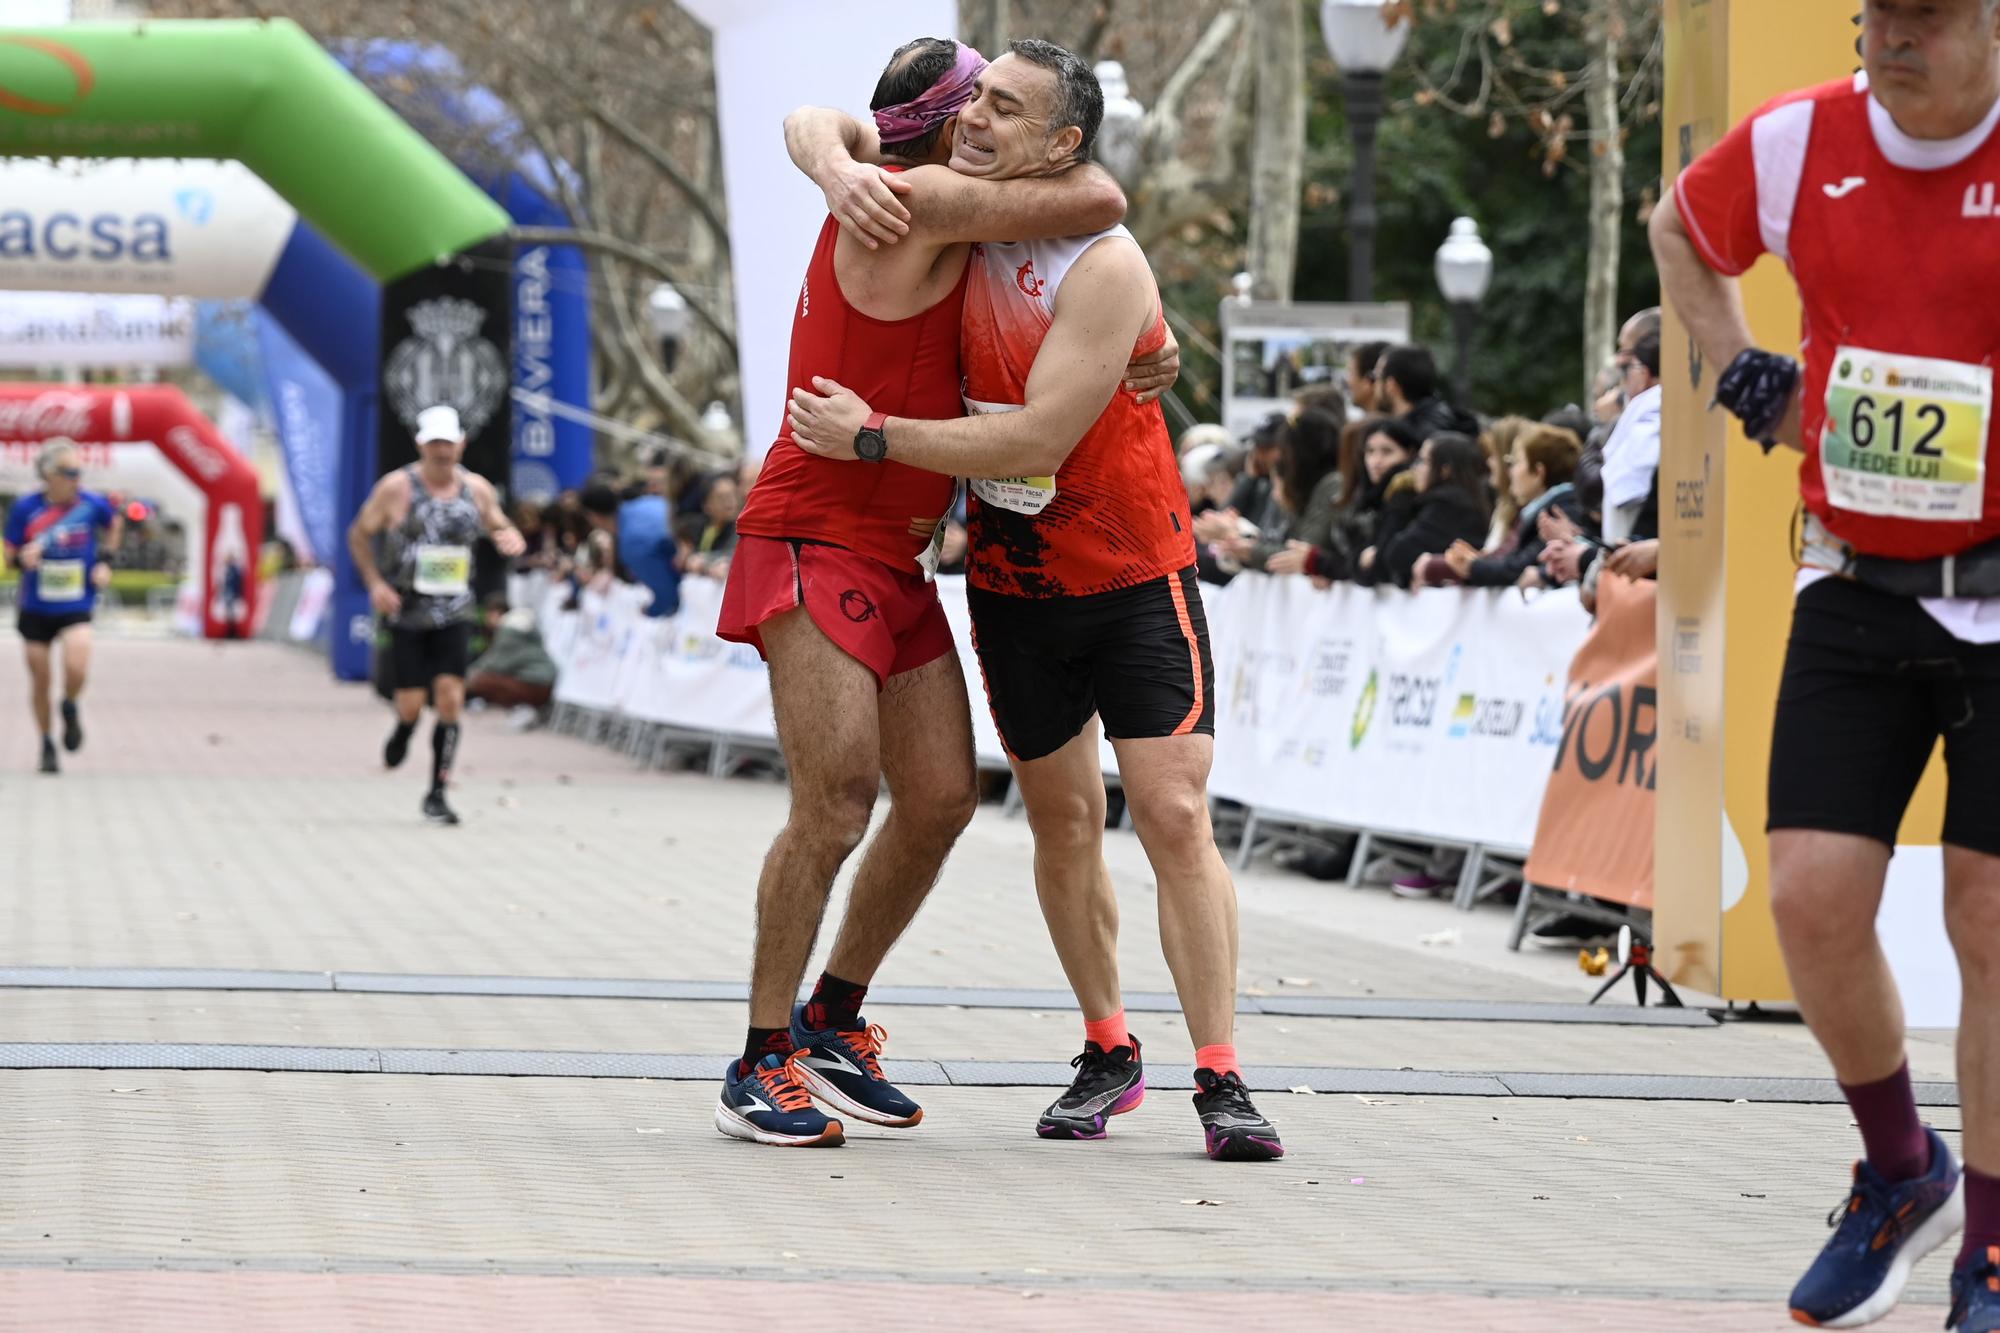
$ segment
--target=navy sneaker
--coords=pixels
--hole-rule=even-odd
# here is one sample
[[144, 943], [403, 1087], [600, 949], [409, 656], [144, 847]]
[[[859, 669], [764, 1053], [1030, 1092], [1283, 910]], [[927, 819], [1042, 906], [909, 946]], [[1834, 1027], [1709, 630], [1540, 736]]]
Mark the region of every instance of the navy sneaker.
[[917, 1125], [924, 1117], [921, 1107], [884, 1078], [878, 1058], [888, 1033], [881, 1025], [871, 1025], [850, 1029], [814, 1029], [804, 1026], [804, 1004], [793, 1010], [791, 1036], [796, 1049], [797, 1079], [814, 1098], [844, 1114], [876, 1125], [901, 1128]]
[[1951, 1280], [1952, 1304], [1946, 1327], [1965, 1333], [1993, 1333], [2000, 1328], [2000, 1246], [1989, 1246], [1983, 1256], [1970, 1256], [1954, 1269]]
[[74, 753], [82, 748], [84, 737], [77, 701], [65, 699], [61, 704], [61, 714], [64, 722], [63, 745], [65, 750]]
[[1217, 1161], [1268, 1161], [1285, 1155], [1275, 1129], [1254, 1106], [1239, 1075], [1233, 1072], [1218, 1074], [1204, 1067], [1193, 1071], [1199, 1090], [1192, 1098], [1203, 1128], [1207, 1155]]
[[739, 1074], [740, 1061], [731, 1060], [714, 1117], [718, 1130], [728, 1136], [776, 1146], [815, 1147], [837, 1147], [843, 1143], [842, 1125], [819, 1111], [797, 1077], [795, 1059], [768, 1054], [746, 1073]]
[[1964, 1210], [1959, 1168], [1939, 1134], [1926, 1128], [1931, 1151], [1930, 1170], [1913, 1180], [1890, 1186], [1865, 1160], [1855, 1163], [1854, 1182], [1846, 1202], [1829, 1215], [1828, 1224], [1837, 1229], [1794, 1290], [1789, 1301], [1795, 1321], [1825, 1328], [1854, 1328], [1879, 1320], [1894, 1308], [1915, 1264], [1962, 1227]]
[[1119, 1045], [1108, 1052], [1096, 1043], [1087, 1041], [1082, 1052], [1070, 1062], [1078, 1071], [1069, 1089], [1041, 1115], [1036, 1134], [1049, 1139], [1098, 1140], [1106, 1137], [1108, 1117], [1134, 1110], [1144, 1100], [1145, 1084], [1138, 1037], [1129, 1036], [1130, 1045]]

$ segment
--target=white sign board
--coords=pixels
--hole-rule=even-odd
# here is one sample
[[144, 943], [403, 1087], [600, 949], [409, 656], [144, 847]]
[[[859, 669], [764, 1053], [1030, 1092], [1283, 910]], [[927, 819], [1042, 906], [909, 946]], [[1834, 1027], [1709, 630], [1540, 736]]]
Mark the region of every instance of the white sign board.
[[1246, 302], [1232, 299], [1222, 302], [1224, 393], [1223, 423], [1238, 440], [1247, 437], [1262, 420], [1274, 413], [1288, 415], [1293, 409], [1292, 395], [1299, 390], [1329, 383], [1352, 398], [1345, 373], [1349, 349], [1371, 340], [1399, 344], [1409, 341], [1410, 309], [1407, 303], [1356, 304], [1334, 303]]
[[136, 295], [96, 295], [68, 292], [0, 292], [0, 368], [62, 367], [113, 368], [144, 366], [184, 366], [192, 363], [195, 337], [194, 303], [182, 298]]
[[162, 294], [209, 298], [253, 298], [259, 296], [296, 221], [296, 212], [249, 169], [236, 162], [161, 159], [49, 160], [0, 158], [0, 289]]

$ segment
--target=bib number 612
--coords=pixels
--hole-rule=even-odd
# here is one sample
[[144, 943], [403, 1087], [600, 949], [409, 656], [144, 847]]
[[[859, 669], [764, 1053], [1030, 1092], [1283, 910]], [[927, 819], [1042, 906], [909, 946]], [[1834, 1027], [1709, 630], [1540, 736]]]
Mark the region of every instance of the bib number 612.
[[1862, 394], [1856, 397], [1850, 410], [1847, 437], [1858, 450], [1871, 448], [1885, 431], [1890, 453], [1902, 453], [1905, 440], [1906, 414], [1914, 416], [1913, 427], [1924, 431], [1910, 449], [1911, 456], [1935, 458], [1943, 456], [1943, 452], [1932, 443], [1944, 430], [1948, 420], [1944, 408], [1934, 403], [1925, 403], [1918, 406], [1913, 414], [1908, 414], [1908, 404], [1902, 399], [1893, 400], [1886, 408], [1881, 407], [1872, 395]]

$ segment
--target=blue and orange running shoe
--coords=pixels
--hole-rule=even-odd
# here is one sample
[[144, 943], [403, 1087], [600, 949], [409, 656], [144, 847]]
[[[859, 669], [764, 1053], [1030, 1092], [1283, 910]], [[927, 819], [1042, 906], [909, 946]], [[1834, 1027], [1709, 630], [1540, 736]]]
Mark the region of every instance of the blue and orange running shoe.
[[1204, 1131], [1206, 1153], [1211, 1159], [1222, 1161], [1267, 1161], [1285, 1155], [1274, 1126], [1253, 1106], [1241, 1077], [1233, 1072], [1221, 1074], [1206, 1068], [1193, 1071], [1199, 1090], [1192, 1098]]
[[790, 1058], [769, 1053], [747, 1072], [739, 1073], [740, 1061], [731, 1060], [715, 1115], [716, 1127], [724, 1135], [775, 1146], [836, 1147], [843, 1143], [843, 1125], [820, 1112], [798, 1078], [796, 1051]]
[[914, 1126], [924, 1118], [921, 1107], [884, 1078], [878, 1058], [888, 1033], [879, 1025], [866, 1025], [851, 1029], [813, 1029], [804, 1025], [804, 1004], [793, 1010], [791, 1030], [799, 1081], [813, 1097], [841, 1113], [872, 1124], [897, 1128]]
[[1952, 1303], [1946, 1327], [1964, 1333], [1996, 1333], [2000, 1328], [2000, 1246], [1989, 1246], [1983, 1255], [1969, 1256], [1954, 1269], [1951, 1280]]
[[1846, 1201], [1827, 1218], [1836, 1230], [1790, 1296], [1793, 1320], [1818, 1328], [1855, 1328], [1882, 1318], [1894, 1308], [1916, 1263], [1962, 1228], [1964, 1210], [1959, 1167], [1941, 1137], [1927, 1128], [1932, 1163], [1925, 1175], [1891, 1186], [1864, 1160], [1855, 1164], [1853, 1185]]
[[1142, 1103], [1146, 1090], [1138, 1037], [1130, 1036], [1130, 1045], [1119, 1045], [1107, 1051], [1095, 1042], [1086, 1041], [1082, 1052], [1069, 1063], [1078, 1070], [1069, 1089], [1042, 1114], [1036, 1132], [1042, 1138], [1072, 1140], [1098, 1140], [1106, 1137], [1109, 1117], [1131, 1111]]

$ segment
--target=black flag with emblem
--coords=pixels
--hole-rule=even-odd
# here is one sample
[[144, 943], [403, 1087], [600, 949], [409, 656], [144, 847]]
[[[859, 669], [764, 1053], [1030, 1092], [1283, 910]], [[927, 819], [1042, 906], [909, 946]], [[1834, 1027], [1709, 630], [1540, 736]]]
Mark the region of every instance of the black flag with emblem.
[[464, 464], [507, 494], [511, 461], [512, 255], [507, 241], [496, 238], [385, 284], [382, 304], [378, 476], [415, 461], [416, 415], [427, 407], [442, 404], [456, 408], [467, 435]]

